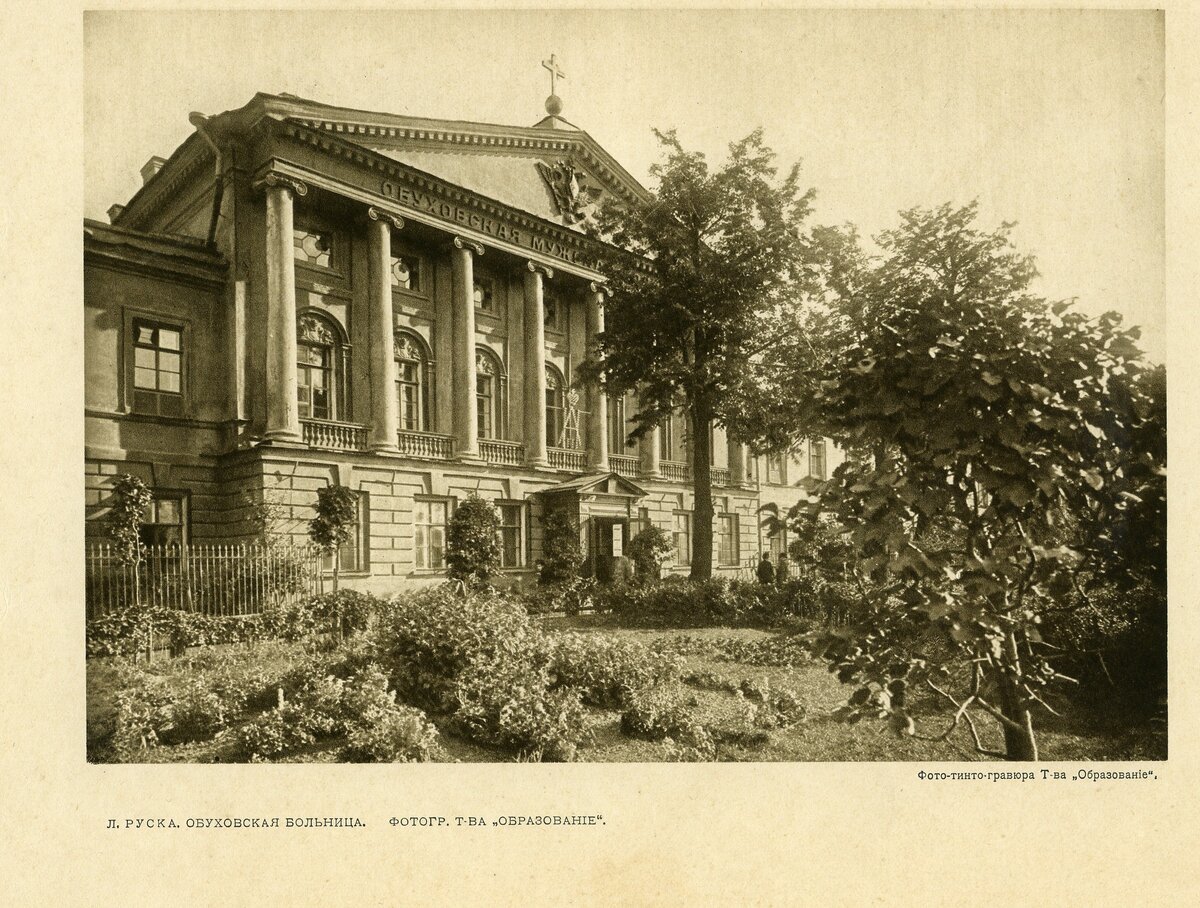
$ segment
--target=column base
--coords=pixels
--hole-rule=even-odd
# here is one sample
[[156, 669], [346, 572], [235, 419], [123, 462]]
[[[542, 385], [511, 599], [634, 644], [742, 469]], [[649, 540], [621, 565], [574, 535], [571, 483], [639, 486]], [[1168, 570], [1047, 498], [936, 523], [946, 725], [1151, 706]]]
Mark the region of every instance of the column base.
[[369, 445], [368, 451], [373, 454], [400, 455], [399, 446], [382, 443]]
[[274, 432], [266, 432], [260, 444], [269, 445], [279, 447], [307, 449], [310, 446], [305, 442], [300, 434], [283, 431], [278, 431]]

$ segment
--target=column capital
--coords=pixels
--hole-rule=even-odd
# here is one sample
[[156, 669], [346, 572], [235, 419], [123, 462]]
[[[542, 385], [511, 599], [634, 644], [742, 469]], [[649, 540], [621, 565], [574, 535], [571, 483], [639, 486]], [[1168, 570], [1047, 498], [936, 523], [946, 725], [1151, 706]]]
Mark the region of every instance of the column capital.
[[606, 298], [610, 298], [613, 294], [611, 289], [605, 284], [593, 281], [594, 282], [589, 282], [589, 288], [592, 293], [599, 294]]
[[468, 249], [472, 251], [477, 255], [482, 256], [485, 250], [482, 244], [469, 240], [463, 238], [459, 236], [454, 236], [453, 240], [453, 244], [456, 249]]
[[405, 225], [404, 219], [398, 215], [375, 206], [369, 206], [367, 210], [368, 218], [374, 221], [382, 221], [388, 224], [395, 230], [402, 230]]
[[305, 183], [297, 179], [271, 171], [266, 174], [254, 184], [254, 188], [259, 191], [280, 187], [288, 189], [295, 195], [303, 197], [307, 194], [308, 188]]
[[554, 269], [550, 266], [535, 262], [527, 259], [526, 266], [529, 272], [534, 273], [542, 273], [547, 279], [553, 279], [554, 275]]

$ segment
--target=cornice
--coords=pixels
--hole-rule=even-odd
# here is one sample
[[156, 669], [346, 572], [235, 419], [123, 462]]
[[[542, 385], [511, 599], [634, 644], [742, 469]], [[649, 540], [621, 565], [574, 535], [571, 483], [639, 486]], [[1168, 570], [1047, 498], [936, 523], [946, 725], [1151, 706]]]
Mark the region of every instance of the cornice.
[[158, 209], [161, 201], [174, 195], [184, 183], [190, 179], [197, 169], [213, 160], [213, 150], [203, 142], [195, 141], [197, 134], [193, 133], [180, 145], [156, 174], [138, 190], [125, 206], [125, 210], [118, 220], [120, 224], [134, 226]]

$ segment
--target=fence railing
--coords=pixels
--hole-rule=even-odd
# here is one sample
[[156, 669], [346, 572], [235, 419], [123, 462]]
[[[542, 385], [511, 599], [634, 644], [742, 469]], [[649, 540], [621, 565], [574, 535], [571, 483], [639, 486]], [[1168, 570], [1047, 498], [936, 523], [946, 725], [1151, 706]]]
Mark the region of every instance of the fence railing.
[[86, 549], [86, 613], [89, 620], [133, 604], [137, 594], [141, 602], [213, 616], [238, 616], [258, 614], [265, 608], [291, 605], [305, 597], [322, 591], [321, 554], [315, 547], [255, 544], [175, 546], [149, 546], [137, 567], [122, 562], [112, 545], [94, 544]]

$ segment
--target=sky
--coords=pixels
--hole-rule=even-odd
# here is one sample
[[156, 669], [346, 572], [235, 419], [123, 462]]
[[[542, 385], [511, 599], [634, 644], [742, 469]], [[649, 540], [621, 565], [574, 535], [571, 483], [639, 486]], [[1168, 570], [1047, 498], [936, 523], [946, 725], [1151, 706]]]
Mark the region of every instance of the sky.
[[1142, 345], [1152, 360], [1165, 360], [1163, 18], [1154, 12], [1052, 11], [441, 11], [417, 12], [88, 12], [84, 24], [85, 214], [101, 220], [110, 204], [127, 201], [140, 184], [139, 168], [152, 154], [167, 156], [190, 134], [189, 111], [212, 114], [244, 105], [256, 91], [285, 92], [337, 105], [412, 115], [530, 126], [542, 117], [550, 79], [540, 62], [554, 52], [567, 78], [558, 85], [566, 119], [587, 131], [643, 183], [660, 151], [651, 129], [676, 128], [683, 143], [721, 161], [728, 144], [760, 126], [783, 167], [800, 160], [804, 182], [817, 190], [813, 223], [855, 223], [866, 237], [895, 225], [900, 209], [979, 200], [983, 226], [1015, 221], [1014, 243], [1039, 261], [1037, 291], [1053, 299], [1075, 297], [1088, 313], [1115, 309], [1143, 329]]

